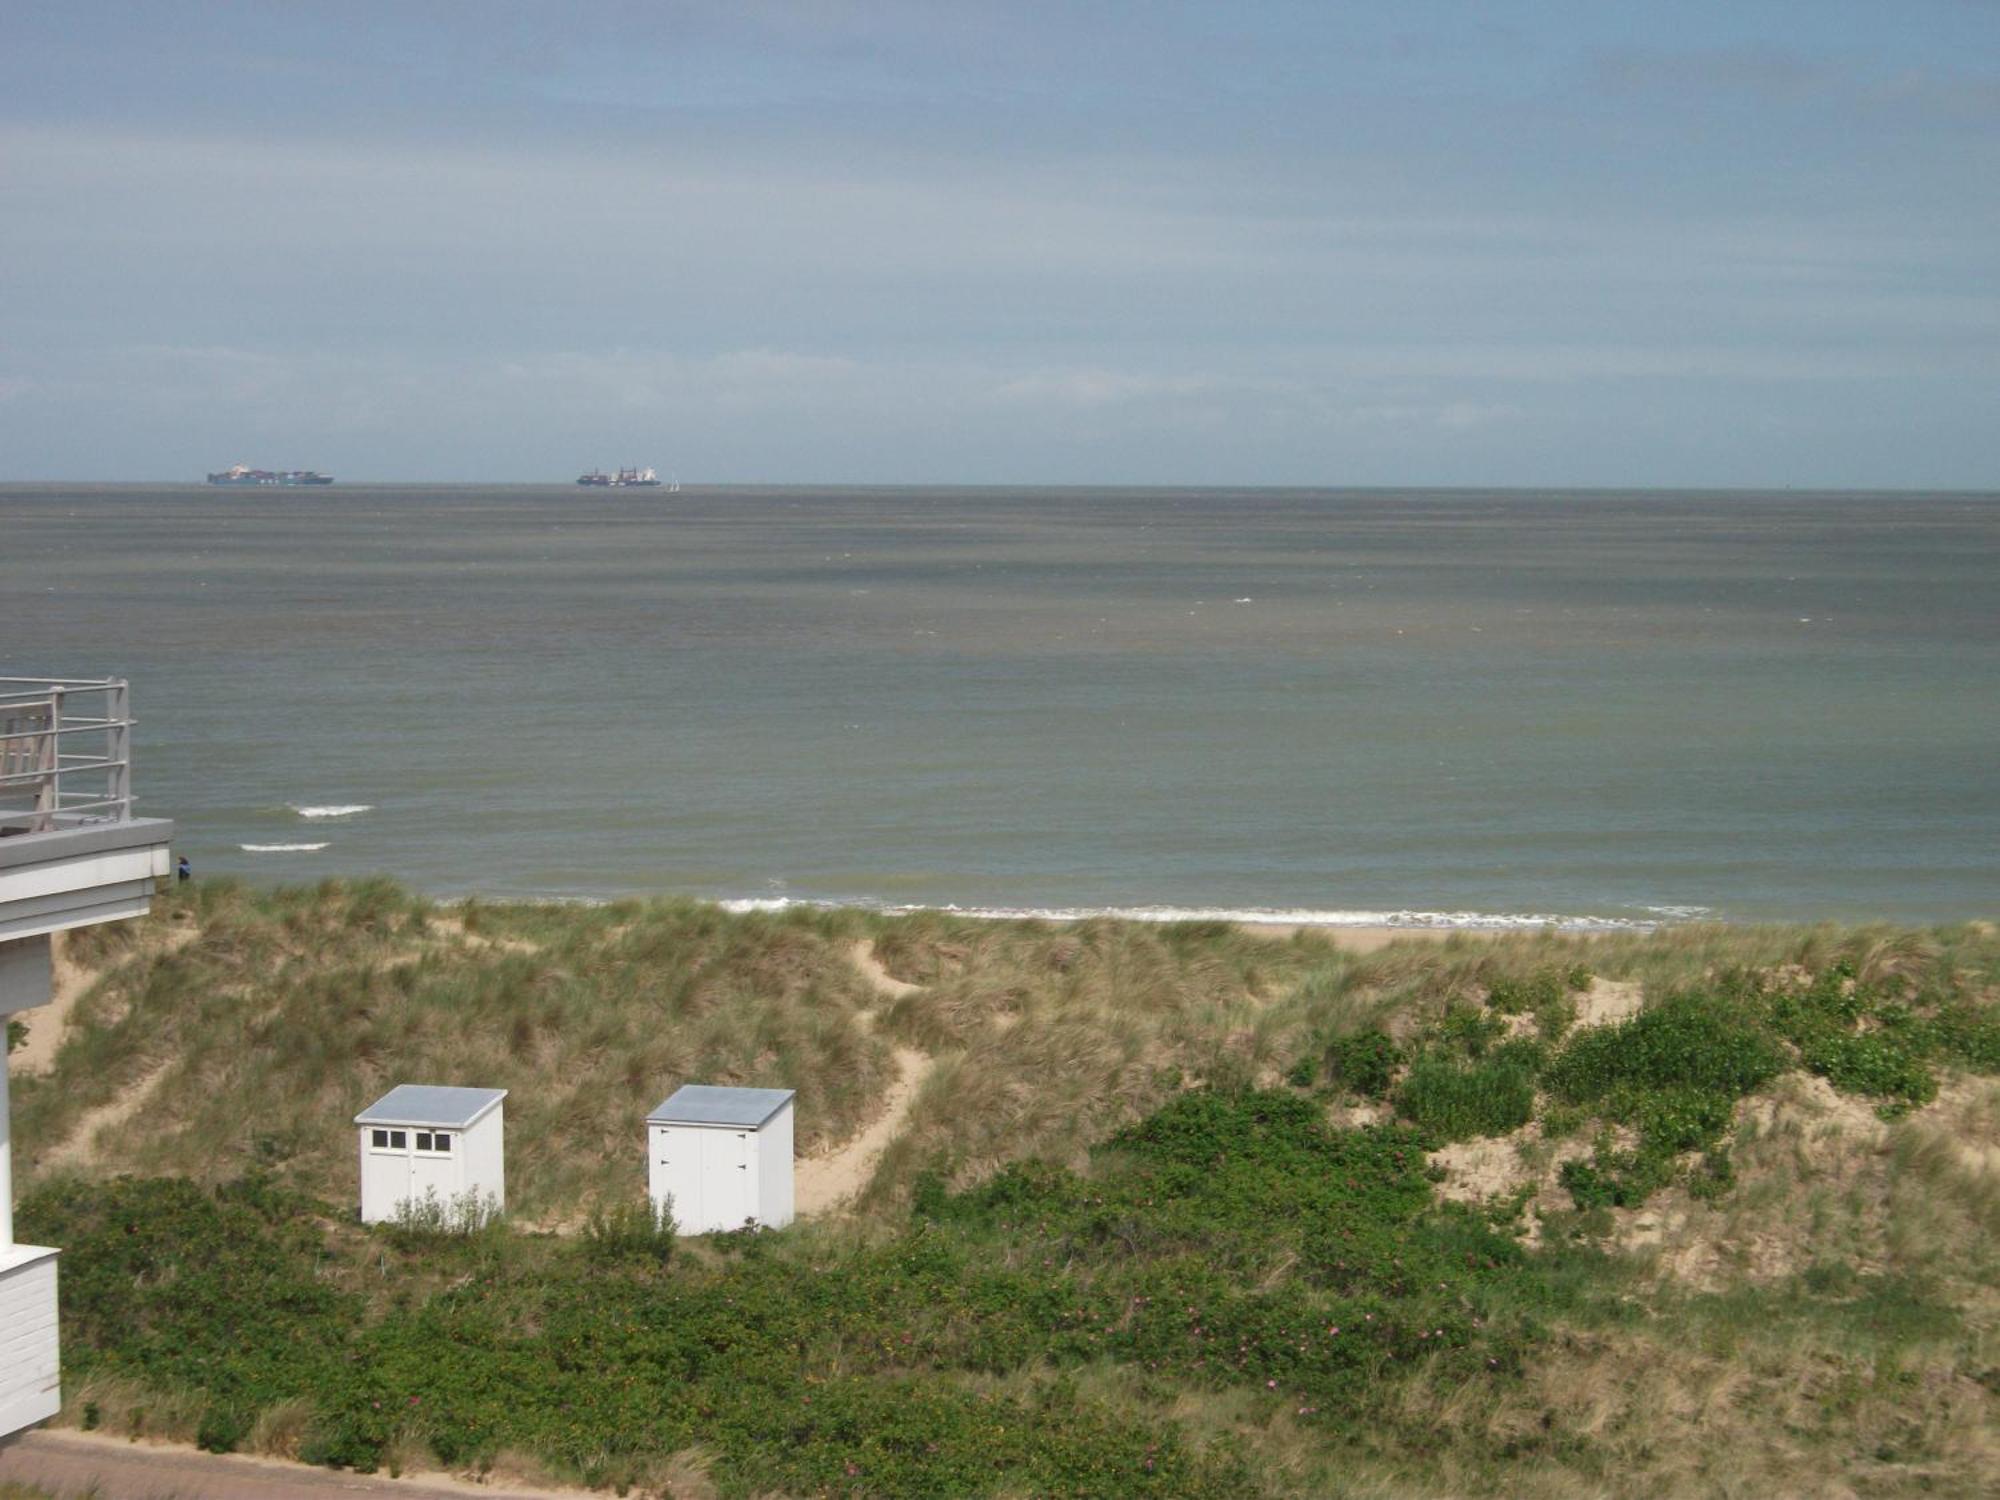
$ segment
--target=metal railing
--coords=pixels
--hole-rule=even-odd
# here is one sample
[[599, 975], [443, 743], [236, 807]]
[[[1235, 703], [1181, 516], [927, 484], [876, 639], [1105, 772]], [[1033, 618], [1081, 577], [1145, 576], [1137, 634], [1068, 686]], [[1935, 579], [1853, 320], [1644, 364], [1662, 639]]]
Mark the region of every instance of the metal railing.
[[0, 833], [38, 833], [81, 824], [128, 821], [132, 809], [129, 684], [124, 679], [68, 679], [0, 677]]

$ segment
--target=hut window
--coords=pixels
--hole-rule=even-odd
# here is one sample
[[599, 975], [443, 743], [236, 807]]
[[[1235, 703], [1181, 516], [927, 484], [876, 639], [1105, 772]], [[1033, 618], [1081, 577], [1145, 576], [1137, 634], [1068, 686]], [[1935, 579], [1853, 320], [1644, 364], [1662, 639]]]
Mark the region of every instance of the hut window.
[[449, 1153], [451, 1146], [451, 1137], [449, 1133], [441, 1132], [418, 1132], [416, 1136], [416, 1149], [420, 1151], [433, 1151], [441, 1153]]
[[402, 1150], [407, 1148], [407, 1133], [400, 1130], [373, 1129], [371, 1136], [371, 1145], [373, 1149]]
[[375, 1129], [372, 1133], [372, 1144], [374, 1148], [385, 1149], [388, 1145], [388, 1131], [381, 1129]]

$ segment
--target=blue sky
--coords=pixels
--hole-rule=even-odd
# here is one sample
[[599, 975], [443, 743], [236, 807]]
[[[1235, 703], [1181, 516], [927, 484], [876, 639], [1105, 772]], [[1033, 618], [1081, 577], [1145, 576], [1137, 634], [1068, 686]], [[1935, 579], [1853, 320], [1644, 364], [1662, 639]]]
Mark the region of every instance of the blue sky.
[[178, 479], [238, 460], [363, 478], [561, 480], [592, 464], [650, 463], [694, 481], [2000, 487], [2000, 0], [1318, 4], [633, 3], [65, 3], [10, 8], [0, 51], [0, 478]]

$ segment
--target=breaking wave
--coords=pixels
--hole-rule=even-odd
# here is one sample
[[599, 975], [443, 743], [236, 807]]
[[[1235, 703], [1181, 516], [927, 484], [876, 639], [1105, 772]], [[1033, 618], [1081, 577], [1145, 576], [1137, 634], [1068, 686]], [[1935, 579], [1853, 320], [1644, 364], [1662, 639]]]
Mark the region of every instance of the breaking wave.
[[328, 842], [295, 842], [266, 844], [244, 843], [238, 846], [243, 852], [263, 853], [315, 852], [329, 848]]
[[928, 910], [977, 919], [1072, 922], [1101, 918], [1157, 923], [1204, 922], [1331, 928], [1388, 928], [1479, 931], [1529, 931], [1547, 929], [1576, 932], [1646, 931], [1708, 912], [1700, 907], [1647, 908], [1658, 915], [1652, 918], [1614, 917], [1583, 914], [1454, 912], [1407, 909], [1393, 910], [1140, 906], [1047, 907], [961, 906], [953, 904], [892, 904], [867, 900], [824, 901], [777, 897], [723, 899], [716, 904], [733, 913], [778, 912], [794, 907], [858, 906], [895, 916]]

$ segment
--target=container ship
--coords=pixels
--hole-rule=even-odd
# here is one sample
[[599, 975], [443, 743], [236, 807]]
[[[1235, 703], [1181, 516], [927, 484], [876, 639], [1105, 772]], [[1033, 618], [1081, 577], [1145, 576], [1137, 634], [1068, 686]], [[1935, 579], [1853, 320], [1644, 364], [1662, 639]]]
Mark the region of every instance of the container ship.
[[578, 477], [576, 484], [587, 487], [659, 487], [661, 482], [653, 468], [619, 468], [613, 476], [594, 469]]
[[332, 476], [309, 470], [295, 470], [277, 471], [258, 469], [239, 464], [224, 471], [207, 473], [206, 480], [207, 484], [222, 486], [296, 486], [329, 485], [334, 482]]

